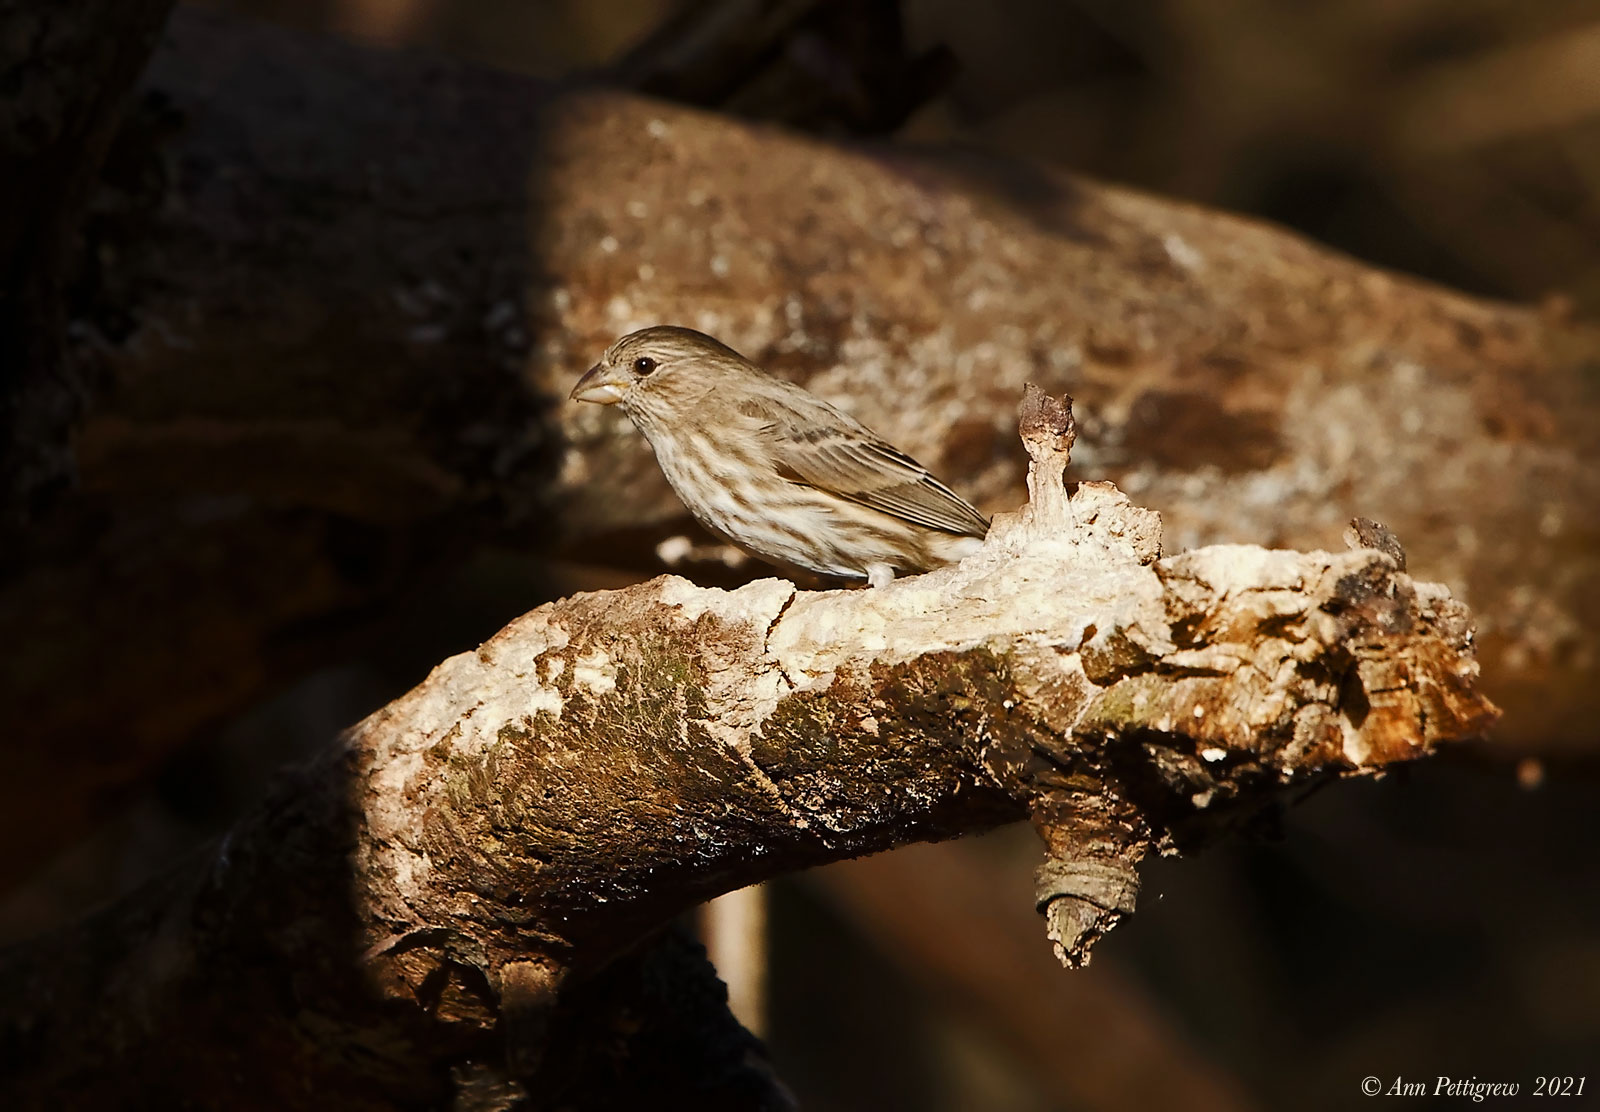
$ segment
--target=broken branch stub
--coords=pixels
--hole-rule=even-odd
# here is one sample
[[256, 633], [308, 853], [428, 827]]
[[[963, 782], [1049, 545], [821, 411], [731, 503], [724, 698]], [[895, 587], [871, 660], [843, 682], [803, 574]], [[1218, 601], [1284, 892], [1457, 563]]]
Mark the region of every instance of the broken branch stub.
[[1078, 432], [1070, 395], [1052, 398], [1030, 381], [1024, 385], [1023, 398], [1019, 408], [1019, 433], [1030, 457], [1027, 478], [1030, 518], [1042, 525], [1047, 521], [1060, 527], [1068, 524], [1067, 497], [1064, 476]]
[[1160, 560], [1160, 515], [1133, 506], [1109, 483], [1081, 483], [1071, 496], [1063, 478], [1075, 431], [1070, 397], [1054, 400], [1029, 384], [1022, 403], [1019, 430], [1029, 454], [1030, 506], [1015, 520], [998, 520], [998, 543], [1014, 550], [1061, 542], [1089, 551], [1126, 582], [1127, 593], [1106, 621], [1090, 621], [1054, 686], [1080, 709], [1065, 735], [1042, 727], [1035, 741], [1051, 767], [1035, 777], [1028, 806], [1048, 852], [1036, 875], [1036, 898], [1059, 959], [1070, 967], [1086, 963], [1092, 944], [1135, 906], [1139, 864], [1146, 853], [1197, 844], [1274, 802], [1274, 788], [1323, 775], [1366, 771], [1424, 754], [1438, 741], [1475, 735], [1494, 721], [1497, 711], [1476, 691], [1470, 617], [1442, 586], [1411, 581], [1398, 540], [1380, 524], [1353, 522], [1347, 554], [1271, 552], [1246, 545], [1206, 548]]

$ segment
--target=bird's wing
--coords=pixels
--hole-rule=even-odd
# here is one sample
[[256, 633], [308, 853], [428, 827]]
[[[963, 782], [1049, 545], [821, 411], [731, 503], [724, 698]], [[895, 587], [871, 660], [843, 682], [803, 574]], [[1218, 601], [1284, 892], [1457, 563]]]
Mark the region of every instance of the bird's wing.
[[792, 399], [762, 407], [763, 431], [782, 475], [926, 527], [959, 535], [984, 536], [989, 528], [987, 519], [918, 463], [845, 414], [808, 395], [800, 405]]

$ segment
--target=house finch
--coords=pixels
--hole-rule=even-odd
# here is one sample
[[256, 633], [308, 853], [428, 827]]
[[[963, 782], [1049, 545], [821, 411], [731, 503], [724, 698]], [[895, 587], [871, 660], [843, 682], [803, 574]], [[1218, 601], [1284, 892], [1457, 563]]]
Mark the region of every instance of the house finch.
[[620, 406], [652, 446], [666, 479], [696, 519], [714, 533], [767, 560], [882, 586], [898, 572], [921, 572], [953, 562], [976, 550], [988, 529], [988, 520], [916, 462], [842, 411], [793, 384], [768, 376], [732, 349], [705, 334], [679, 327], [657, 326], [624, 336], [576, 383], [571, 399]]

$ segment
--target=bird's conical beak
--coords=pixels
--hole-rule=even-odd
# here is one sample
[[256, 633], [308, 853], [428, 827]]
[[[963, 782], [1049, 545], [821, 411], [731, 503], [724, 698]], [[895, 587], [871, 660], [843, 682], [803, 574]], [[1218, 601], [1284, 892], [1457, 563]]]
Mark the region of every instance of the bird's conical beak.
[[625, 372], [609, 367], [602, 363], [594, 366], [580, 378], [569, 395], [569, 400], [607, 405], [614, 404], [621, 401], [630, 382]]

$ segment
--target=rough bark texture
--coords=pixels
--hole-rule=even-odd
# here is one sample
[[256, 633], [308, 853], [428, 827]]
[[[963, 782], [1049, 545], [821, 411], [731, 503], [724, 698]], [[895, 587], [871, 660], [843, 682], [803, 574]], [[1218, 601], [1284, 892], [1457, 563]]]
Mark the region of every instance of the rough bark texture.
[[[923, 839], [940, 840], [1030, 815], [1046, 845], [1039, 904], [1063, 962], [1087, 960], [1088, 946], [1134, 904], [1135, 867], [1148, 854], [1197, 843], [1270, 806], [1284, 788], [1371, 771], [1482, 731], [1495, 709], [1477, 691], [1468, 614], [1439, 586], [1400, 573], [1392, 556], [1368, 548], [1337, 555], [1217, 546], [1158, 560], [1160, 520], [1106, 484], [1062, 485], [1071, 409], [1028, 399], [1023, 427], [1035, 496], [1020, 514], [999, 515], [981, 553], [952, 568], [870, 591], [799, 592], [792, 583], [762, 579], [730, 593], [672, 578], [576, 597], [531, 612], [351, 730], [334, 754], [282, 783], [214, 852], [75, 930], [0, 957], [0, 978], [19, 988], [0, 1011], [9, 1107], [132, 1102], [233, 1108], [391, 1107], [437, 1104], [464, 1086], [514, 1095], [529, 1107], [613, 1107], [618, 1093], [695, 1094], [698, 1106], [778, 1104], [711, 993], [686, 987], [648, 992], [691, 963], [670, 942], [640, 944], [695, 902], [768, 876]], [[675, 1063], [684, 1090], [653, 1079], [650, 1052], [600, 1036], [624, 1014]], [[704, 1022], [717, 1037], [691, 1036], [684, 996], [713, 997]]]
[[0, 812], [0, 839], [48, 846], [74, 834], [102, 799], [275, 683], [343, 649], [398, 599], [487, 540], [647, 564], [685, 519], [639, 439], [613, 416], [558, 404], [573, 377], [615, 333], [662, 320], [701, 326], [849, 408], [992, 510], [1018, 502], [1024, 469], [1008, 430], [1021, 381], [1030, 376], [1089, 404], [1078, 460], [1164, 511], [1170, 549], [1220, 541], [1325, 546], [1355, 513], [1381, 519], [1409, 543], [1414, 568], [1451, 584], [1478, 612], [1490, 689], [1515, 712], [1505, 736], [1555, 749], [1595, 716], [1598, 466], [1594, 333], [1525, 309], [1479, 302], [1377, 272], [1265, 226], [1012, 163], [834, 146], [625, 96], [554, 91], [525, 79], [180, 12], [158, 57], [94, 226], [96, 267], [74, 307], [82, 357], [105, 369], [112, 384], [76, 444], [83, 485], [15, 551], [18, 573], [0, 589], [0, 637], [29, 649], [0, 682], [17, 751]]
[[69, 432], [88, 392], [83, 363], [66, 360], [62, 297], [79, 223], [124, 99], [147, 59], [174, 0], [3, 0], [0, 4], [0, 531], [6, 539], [42, 492], [61, 485], [72, 472]]

